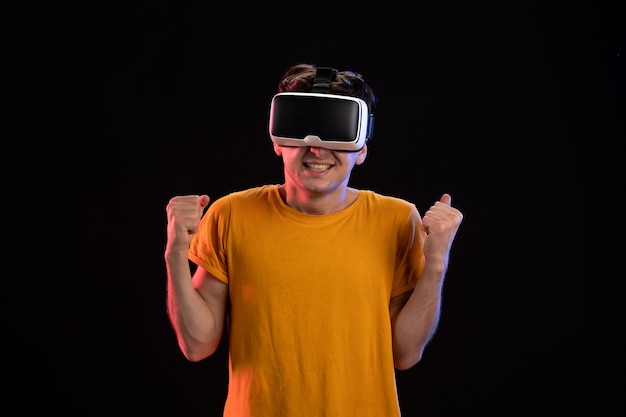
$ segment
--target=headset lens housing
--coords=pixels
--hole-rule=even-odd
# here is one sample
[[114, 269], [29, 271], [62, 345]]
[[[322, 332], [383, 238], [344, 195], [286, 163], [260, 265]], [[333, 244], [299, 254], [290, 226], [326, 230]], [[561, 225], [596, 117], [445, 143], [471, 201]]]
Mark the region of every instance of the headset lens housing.
[[271, 102], [269, 129], [271, 139], [276, 143], [283, 146], [317, 146], [335, 150], [356, 151], [361, 149], [370, 135], [372, 121], [368, 111], [367, 104], [361, 99], [349, 96], [320, 93], [303, 93], [289, 92], [275, 95]]

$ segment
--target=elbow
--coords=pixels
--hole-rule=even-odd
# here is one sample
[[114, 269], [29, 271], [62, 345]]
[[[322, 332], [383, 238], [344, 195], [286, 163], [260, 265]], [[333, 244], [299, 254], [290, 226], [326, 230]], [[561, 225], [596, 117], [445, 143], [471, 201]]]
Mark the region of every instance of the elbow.
[[182, 350], [183, 354], [188, 361], [193, 362], [198, 362], [208, 357], [213, 353], [205, 353], [196, 351], [186, 350]]
[[219, 345], [219, 342], [215, 342], [210, 344], [194, 344], [194, 345], [186, 343], [183, 341], [179, 342], [180, 349], [187, 360], [191, 362], [198, 362], [203, 360], [214, 354], [217, 349]]
[[417, 364], [422, 358], [422, 351], [412, 353], [410, 354], [394, 357], [394, 367], [398, 370], [402, 371], [407, 370], [411, 368]]

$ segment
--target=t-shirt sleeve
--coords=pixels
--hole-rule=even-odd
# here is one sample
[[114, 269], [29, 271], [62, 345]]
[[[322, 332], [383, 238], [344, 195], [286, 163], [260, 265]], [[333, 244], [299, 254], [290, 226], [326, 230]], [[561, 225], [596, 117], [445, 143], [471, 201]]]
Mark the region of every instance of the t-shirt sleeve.
[[228, 232], [230, 220], [230, 201], [228, 197], [222, 197], [211, 204], [200, 221], [198, 232], [193, 236], [188, 253], [189, 260], [208, 271], [216, 278], [227, 284], [229, 280], [228, 275], [227, 242]]
[[400, 224], [398, 235], [398, 266], [395, 273], [392, 287], [391, 296], [394, 297], [414, 288], [423, 271], [425, 263], [425, 259], [423, 251], [424, 240], [426, 236], [421, 217], [415, 205], [411, 205], [405, 224]]

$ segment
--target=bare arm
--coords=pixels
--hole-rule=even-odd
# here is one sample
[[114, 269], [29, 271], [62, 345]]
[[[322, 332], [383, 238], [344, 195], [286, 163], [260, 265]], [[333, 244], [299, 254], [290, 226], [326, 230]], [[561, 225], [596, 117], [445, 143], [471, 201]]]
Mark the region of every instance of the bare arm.
[[213, 354], [219, 345], [223, 333], [228, 296], [228, 286], [199, 266], [192, 278], [187, 254], [192, 237], [197, 231], [202, 214], [209, 201], [208, 196], [179, 196], [171, 199], [167, 207], [168, 223], [168, 235], [165, 253], [165, 261], [167, 273], [167, 311], [177, 337], [178, 343], [185, 357], [191, 361], [199, 361]]
[[393, 298], [390, 305], [390, 313], [392, 318], [395, 366], [399, 369], [408, 369], [420, 361], [425, 347], [432, 338], [437, 328], [439, 322], [443, 284], [448, 264], [450, 249], [455, 236], [463, 217], [460, 211], [450, 206], [451, 198], [448, 194], [444, 194], [441, 199], [432, 206], [423, 217], [423, 224], [427, 232], [427, 236], [424, 242], [425, 268], [413, 291]]

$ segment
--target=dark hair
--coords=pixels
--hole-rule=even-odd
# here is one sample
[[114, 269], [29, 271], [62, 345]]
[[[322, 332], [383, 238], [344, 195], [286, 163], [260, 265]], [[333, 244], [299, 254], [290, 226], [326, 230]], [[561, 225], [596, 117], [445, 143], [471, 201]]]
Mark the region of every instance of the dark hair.
[[[369, 111], [373, 114], [376, 106], [377, 99], [373, 91], [365, 82], [360, 74], [350, 71], [338, 71], [336, 77], [330, 84], [330, 89], [333, 94], [339, 94], [351, 96], [363, 99], [368, 106]], [[287, 70], [281, 79], [278, 85], [278, 93], [293, 91], [294, 92], [306, 92], [311, 90], [318, 66], [311, 64], [300, 63], [293, 66]]]

